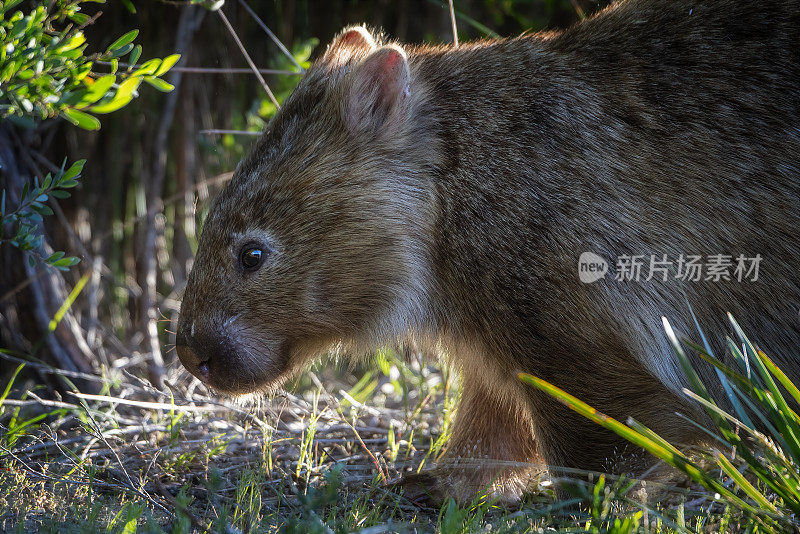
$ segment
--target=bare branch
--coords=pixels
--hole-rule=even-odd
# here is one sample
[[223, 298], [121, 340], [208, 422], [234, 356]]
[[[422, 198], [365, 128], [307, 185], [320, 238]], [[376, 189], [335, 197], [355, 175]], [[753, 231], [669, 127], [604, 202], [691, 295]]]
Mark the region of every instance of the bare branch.
[[277, 109], [281, 108], [276, 98], [251, 58], [235, 31], [222, 10], [221, 8], [217, 12], [242, 53], [253, 72], [256, 76], [270, 99]]
[[281, 50], [297, 67], [302, 74], [305, 70], [296, 60], [290, 52], [252, 9], [244, 0], [239, 0], [239, 3], [244, 7], [257, 23]]
[[457, 47], [459, 46], [459, 42], [458, 38], [456, 20], [454, 7], [453, 0], [449, 0], [449, 9], [452, 27], [453, 38], [454, 46]]
[[[169, 71], [197, 74], [251, 74], [254, 72], [249, 68], [227, 68], [205, 67], [190, 67], [174, 66]], [[304, 73], [287, 70], [275, 69], [258, 69], [259, 73], [271, 75], [279, 75], [300, 76]], [[142, 65], [134, 64], [130, 64], [121, 62], [117, 64], [121, 67], [137, 69]], [[111, 62], [97, 61], [97, 64], [110, 66]]]
[[144, 401], [140, 401], [104, 395], [100, 395], [86, 394], [78, 392], [68, 392], [69, 394], [84, 400], [90, 400], [115, 404], [122, 404], [146, 409], [167, 410], [172, 410], [182, 412], [225, 412], [230, 411], [227, 407], [221, 406], [205, 406], [207, 405], [196, 406], [180, 405], [172, 403], [167, 403]]
[[200, 134], [219, 135], [229, 134], [236, 135], [261, 136], [262, 132], [240, 130], [222, 129], [205, 129], [199, 131]]

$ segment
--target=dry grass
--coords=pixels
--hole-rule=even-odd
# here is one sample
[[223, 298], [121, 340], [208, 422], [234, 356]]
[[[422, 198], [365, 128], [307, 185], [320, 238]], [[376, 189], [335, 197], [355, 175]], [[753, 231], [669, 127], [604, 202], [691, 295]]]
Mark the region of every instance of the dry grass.
[[[631, 520], [621, 532], [640, 531], [644, 523], [654, 532], [672, 531], [696, 521], [716, 524], [729, 514], [720, 508], [709, 517], [708, 496], [681, 490], [671, 491], [670, 519], [661, 519], [659, 512], [634, 501], [624, 482], [599, 487], [592, 481], [583, 496], [558, 502], [546, 487], [518, 510], [507, 510], [480, 499], [466, 508], [447, 502], [441, 509], [406, 499], [389, 484], [404, 472], [430, 465], [444, 447], [458, 395], [456, 379], [416, 356], [408, 360], [388, 351], [378, 355], [376, 365], [352, 369], [322, 364], [306, 374], [275, 398], [233, 402], [215, 397], [175, 364], [167, 376], [168, 391], [157, 391], [126, 369], [125, 362], [101, 376], [70, 376], [102, 384], [101, 395], [71, 393], [63, 398], [51, 389], [18, 377], [0, 407], [0, 530], [92, 531], [251, 532], [431, 532], [583, 530], [593, 525], [606, 525], [600, 531], [613, 531], [614, 519]], [[50, 375], [54, 370], [29, 363], [27, 369]]]
[[[325, 473], [336, 475], [337, 499], [352, 509], [350, 528], [358, 529], [378, 513], [383, 517], [414, 518], [425, 510], [383, 487], [405, 469], [415, 468], [429, 460], [442, 430], [444, 398], [450, 391], [435, 368], [421, 366], [419, 360], [401, 370], [383, 358], [389, 376], [370, 372], [359, 383], [346, 382], [354, 373], [345, 370], [324, 378], [328, 388], [336, 388], [333, 396], [312, 371], [292, 387], [302, 394], [283, 393], [273, 398], [234, 402], [216, 397], [176, 366], [168, 376], [169, 392], [157, 391], [130, 373], [114, 371], [105, 376], [71, 376], [103, 383], [103, 396], [72, 393], [64, 398], [45, 388], [18, 380], [2, 405], [0, 493], [0, 528], [7, 531], [17, 526], [118, 525], [118, 512], [140, 512], [137, 520], [165, 526], [186, 519], [196, 531], [219, 524], [242, 530], [278, 528], [292, 518], [305, 519], [310, 513], [309, 490], [326, 486]], [[408, 384], [409, 370], [417, 376], [417, 384]], [[357, 400], [369, 397], [369, 406]]]

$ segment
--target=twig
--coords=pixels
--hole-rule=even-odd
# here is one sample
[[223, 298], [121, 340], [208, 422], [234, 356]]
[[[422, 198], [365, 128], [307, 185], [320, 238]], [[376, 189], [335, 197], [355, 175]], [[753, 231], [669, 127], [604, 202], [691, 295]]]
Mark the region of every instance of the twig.
[[272, 102], [277, 109], [281, 108], [276, 98], [251, 58], [249, 54], [222, 10], [221, 8], [217, 12], [245, 58], [248, 64], [259, 81]]
[[18, 363], [24, 363], [29, 367], [34, 368], [38, 371], [50, 374], [61, 375], [67, 377], [108, 384], [115, 384], [114, 380], [105, 378], [92, 374], [74, 371], [70, 371], [54, 367], [45, 363], [35, 362], [13, 356], [4, 352], [0, 352], [0, 358]]
[[[54, 408], [73, 410], [81, 410], [83, 407], [73, 404], [64, 402], [47, 400], [39, 397], [31, 391], [26, 391], [27, 395], [33, 398], [33, 400], [4, 399], [3, 404], [11, 406], [17, 406], [21, 407], [32, 406], [40, 406]], [[97, 410], [93, 410], [95, 414], [105, 418], [111, 419], [124, 424], [135, 424], [135, 421], [115, 415], [110, 414]]]
[[[98, 424], [85, 401], [82, 405], [90, 423], [89, 427], [96, 432], [95, 437], [103, 441], [107, 448], [110, 449], [122, 471], [130, 487], [135, 490], [136, 487], [133, 482], [116, 450], [112, 447], [103, 434], [102, 430]], [[153, 501], [152, 497], [146, 494], [148, 500]], [[142, 486], [141, 481], [140, 482], [140, 486]]]
[[78, 392], [68, 392], [69, 394], [84, 400], [92, 400], [100, 402], [106, 402], [114, 404], [121, 404], [149, 409], [164, 410], [172, 410], [186, 412], [211, 412], [230, 411], [227, 407], [211, 406], [189, 406], [157, 402], [139, 401], [111, 396], [101, 395], [86, 394]]
[[449, 0], [449, 9], [451, 21], [454, 47], [458, 47], [459, 43], [457, 31], [457, 27], [454, 7], [453, 0]]
[[[207, 67], [191, 67], [173, 66], [170, 71], [194, 74], [251, 74], [254, 72], [249, 68], [229, 68]], [[287, 70], [275, 69], [257, 69], [261, 74], [277, 75], [300, 76], [304, 73]], [[120, 62], [117, 66], [135, 69], [141, 67], [141, 65], [131, 64]], [[111, 62], [97, 61], [97, 64], [110, 66]]]
[[[161, 205], [160, 199], [165, 181], [169, 130], [173, 122], [180, 91], [182, 72], [169, 72], [169, 82], [175, 87], [165, 98], [155, 133], [151, 156], [152, 166], [149, 173], [143, 173], [142, 184], [145, 191], [145, 205], [148, 209], [139, 251], [137, 255], [137, 281], [141, 288], [141, 294], [137, 300], [138, 316], [137, 326], [144, 336], [141, 346], [149, 356], [148, 368], [150, 381], [159, 388], [163, 385], [164, 361], [158, 336], [158, 290], [157, 286], [158, 260], [157, 256], [158, 224], [155, 214], [148, 210]], [[181, 13], [176, 30], [174, 49], [184, 56], [190, 51], [194, 36], [205, 14], [205, 10], [187, 5]]]
[[205, 129], [200, 131], [197, 133], [204, 134], [219, 135], [230, 134], [235, 135], [258, 136], [262, 135], [262, 132], [249, 131], [241, 130], [219, 129]]
[[296, 60], [290, 52], [250, 7], [244, 0], [239, 0], [239, 2], [254, 19], [257, 23], [281, 50], [297, 67], [302, 74], [305, 70]]

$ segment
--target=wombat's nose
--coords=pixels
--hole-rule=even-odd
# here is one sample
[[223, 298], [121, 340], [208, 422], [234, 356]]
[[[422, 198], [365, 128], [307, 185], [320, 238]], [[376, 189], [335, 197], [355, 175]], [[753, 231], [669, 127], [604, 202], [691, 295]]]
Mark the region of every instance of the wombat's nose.
[[183, 344], [185, 345], [177, 345], [176, 349], [179, 359], [186, 369], [202, 381], [207, 381], [209, 374], [209, 360], [200, 357], [190, 346]]

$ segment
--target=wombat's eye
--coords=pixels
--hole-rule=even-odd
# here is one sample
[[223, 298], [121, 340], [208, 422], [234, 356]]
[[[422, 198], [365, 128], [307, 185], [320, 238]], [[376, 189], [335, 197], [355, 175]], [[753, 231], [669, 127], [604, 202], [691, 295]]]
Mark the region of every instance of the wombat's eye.
[[240, 260], [241, 264], [245, 270], [256, 270], [261, 264], [265, 255], [265, 251], [259, 247], [250, 245], [243, 248], [240, 254]]

